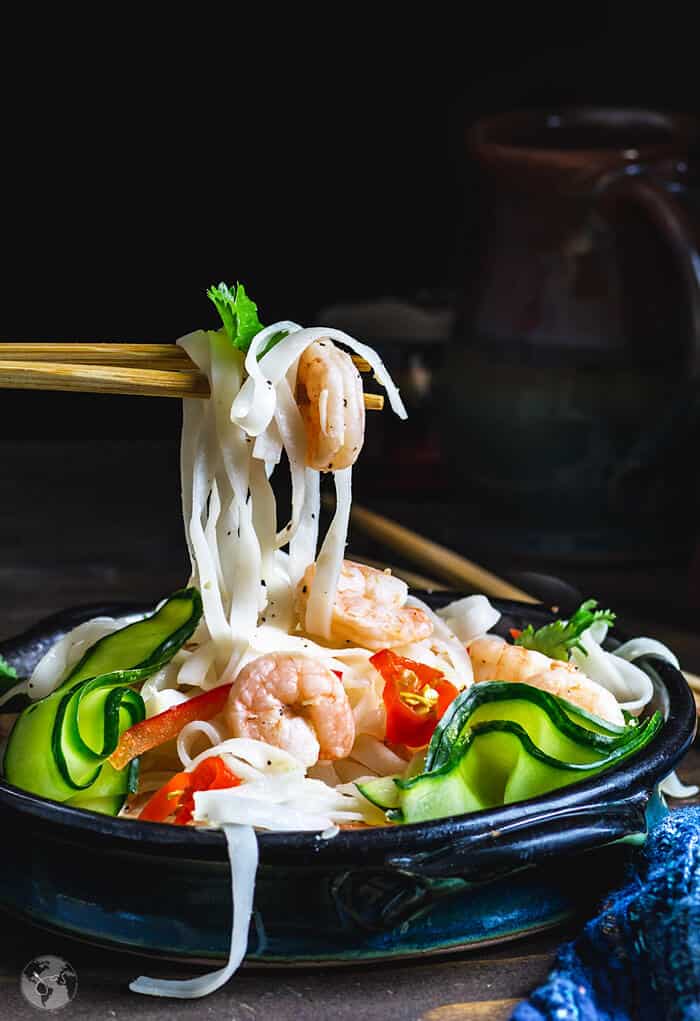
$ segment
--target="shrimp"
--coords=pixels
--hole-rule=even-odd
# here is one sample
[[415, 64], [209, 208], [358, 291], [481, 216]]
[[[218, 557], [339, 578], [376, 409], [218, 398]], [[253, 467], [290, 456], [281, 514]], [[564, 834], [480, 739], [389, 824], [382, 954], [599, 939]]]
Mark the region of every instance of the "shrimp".
[[[388, 573], [344, 559], [334, 600], [331, 623], [331, 637], [344, 642], [354, 643], [366, 649], [377, 650], [420, 641], [431, 636], [433, 629], [432, 621], [422, 609], [404, 605], [408, 594], [408, 587], [403, 581]], [[305, 619], [308, 595], [315, 572], [315, 564], [308, 567], [297, 588], [297, 605], [302, 623]]]
[[355, 738], [355, 725], [351, 706], [340, 679], [318, 660], [301, 654], [273, 653], [255, 658], [241, 670], [232, 685], [224, 712], [224, 717], [234, 736], [260, 740], [285, 750], [307, 768], [320, 760], [326, 761], [345, 758], [350, 754]]
[[493, 681], [522, 682], [546, 691], [565, 699], [599, 718], [618, 725], [624, 725], [623, 714], [613, 694], [601, 685], [589, 678], [573, 664], [552, 659], [537, 651], [509, 644], [497, 636], [484, 636], [471, 642], [468, 648], [473, 667], [475, 682]]
[[356, 460], [364, 442], [365, 413], [362, 380], [349, 355], [335, 346], [329, 338], [313, 342], [303, 351], [298, 365], [296, 387], [296, 399], [305, 428], [307, 444], [306, 466], [320, 471], [329, 471], [350, 467]]

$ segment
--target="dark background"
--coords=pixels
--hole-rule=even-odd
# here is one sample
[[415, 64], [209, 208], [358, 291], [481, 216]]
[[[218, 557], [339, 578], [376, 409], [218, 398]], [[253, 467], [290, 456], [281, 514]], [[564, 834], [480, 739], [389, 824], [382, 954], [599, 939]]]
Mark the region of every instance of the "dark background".
[[[460, 9], [458, 18], [443, 11], [352, 7], [313, 15], [264, 11], [257, 23], [238, 8], [225, 16], [143, 12], [131, 20], [115, 10], [94, 16], [26, 13], [24, 23], [5, 24], [2, 39], [2, 305], [0, 340], [93, 340], [172, 341], [192, 329], [217, 324], [205, 287], [218, 280], [244, 280], [265, 322], [286, 317], [309, 324], [327, 304], [388, 295], [451, 294], [480, 255], [480, 181], [465, 152], [465, 130], [479, 115], [511, 109], [586, 104], [639, 106], [694, 113], [700, 109], [695, 36], [680, 7], [668, 12], [642, 5], [612, 4], [561, 7], [506, 5]], [[85, 564], [111, 559], [130, 568], [117, 584], [98, 571], [94, 594], [130, 594], [139, 569], [172, 554], [178, 578], [184, 556], [176, 497], [179, 402], [153, 399], [0, 391], [0, 441], [6, 454], [0, 502], [21, 563], [61, 562], [62, 545], [81, 541], [86, 519], [105, 526], [84, 549]], [[387, 492], [390, 475], [359, 475], [356, 496], [505, 573], [527, 565], [565, 576], [604, 598], [671, 605], [656, 583], [674, 586], [673, 610], [692, 607], [694, 537], [661, 564], [630, 567], [608, 541], [593, 550], [593, 561], [619, 564], [606, 590], [584, 567], [559, 562], [556, 548], [505, 531], [493, 506], [475, 523], [431, 470], [420, 467], [417, 450], [430, 429], [430, 414], [413, 418], [402, 490]], [[429, 509], [414, 508], [433, 496]], [[145, 581], [137, 594], [151, 595]]]
[[[319, 307], [336, 300], [451, 286], [478, 245], [479, 186], [464, 149], [465, 127], [479, 114], [522, 107], [585, 103], [624, 104], [688, 111], [698, 109], [699, 87], [691, 33], [680, 16], [674, 24], [642, 5], [611, 4], [569, 8], [529, 5], [465, 10], [463, 18], [406, 14], [384, 27], [363, 8], [331, 18], [276, 15], [264, 23], [246, 22], [239, 12], [221, 19], [108, 18], [102, 23], [59, 17], [5, 28], [2, 45], [3, 106], [2, 215], [3, 274], [0, 339], [173, 340], [190, 329], [216, 322], [204, 291], [211, 281], [242, 279], [259, 303], [264, 322], [285, 316], [310, 323]], [[41, 420], [50, 414], [52, 436], [83, 434], [86, 414], [99, 435], [169, 434], [174, 410], [150, 401], [4, 393], [0, 402], [0, 435], [46, 437]]]

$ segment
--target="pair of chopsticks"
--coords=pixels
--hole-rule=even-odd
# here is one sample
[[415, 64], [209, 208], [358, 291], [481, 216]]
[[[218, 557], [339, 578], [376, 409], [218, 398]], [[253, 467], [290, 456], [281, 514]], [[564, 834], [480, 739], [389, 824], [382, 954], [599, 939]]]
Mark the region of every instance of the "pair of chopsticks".
[[[402, 525], [364, 507], [353, 504], [351, 512], [351, 522], [368, 535], [435, 575], [442, 581], [456, 587], [463, 587], [490, 596], [538, 604], [538, 599], [468, 559], [459, 555], [445, 547], [423, 537]], [[694, 695], [700, 714], [700, 677], [684, 670], [684, 675]], [[442, 588], [441, 584], [421, 576], [422, 587]], [[406, 575], [408, 572], [395, 572]]]
[[[208, 398], [210, 394], [208, 382], [183, 349], [173, 344], [114, 343], [58, 343], [0, 343], [0, 388], [63, 391], [182, 398]], [[367, 410], [383, 410], [382, 395], [365, 394], [364, 400]], [[366, 372], [371, 368], [365, 360], [354, 356], [353, 360], [359, 371]]]

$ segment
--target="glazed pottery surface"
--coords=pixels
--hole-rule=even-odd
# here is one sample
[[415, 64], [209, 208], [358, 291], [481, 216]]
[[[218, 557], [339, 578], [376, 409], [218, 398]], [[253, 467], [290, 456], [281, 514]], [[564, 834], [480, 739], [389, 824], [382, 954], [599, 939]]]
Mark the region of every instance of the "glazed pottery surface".
[[[451, 474], [467, 503], [477, 504], [484, 518], [497, 515], [515, 550], [551, 551], [555, 533], [558, 554], [570, 556], [614, 552], [637, 558], [693, 547], [700, 494], [681, 470], [698, 443], [697, 382], [700, 359], [700, 210], [692, 177], [692, 149], [700, 133], [699, 119], [651, 110], [585, 107], [503, 113], [480, 120], [469, 128], [468, 147], [481, 223], [474, 226], [473, 261], [465, 269], [452, 337], [444, 367], [441, 404], [442, 434]], [[465, 440], [472, 435], [480, 438], [464, 457]]]

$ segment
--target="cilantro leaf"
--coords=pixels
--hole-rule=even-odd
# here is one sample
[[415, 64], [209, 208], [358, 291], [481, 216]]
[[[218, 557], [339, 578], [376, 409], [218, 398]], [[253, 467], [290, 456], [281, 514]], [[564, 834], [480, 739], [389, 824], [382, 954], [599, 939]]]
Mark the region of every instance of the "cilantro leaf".
[[577, 648], [586, 656], [587, 651], [580, 641], [580, 637], [595, 621], [604, 621], [612, 625], [615, 619], [615, 614], [609, 610], [596, 610], [597, 601], [591, 598], [583, 603], [568, 621], [557, 620], [536, 630], [529, 624], [515, 640], [515, 644], [540, 652], [554, 659], [567, 661], [570, 649]]
[[0, 695], [7, 691], [18, 683], [18, 676], [16, 671], [0, 654]]
[[[222, 282], [207, 289], [207, 295], [217, 308], [227, 334], [235, 347], [246, 353], [256, 334], [264, 328], [258, 317], [257, 306], [247, 295], [241, 282], [231, 287]], [[257, 358], [261, 358], [279, 342], [288, 335], [288, 331], [279, 331], [269, 338], [263, 350], [259, 354]]]
[[0, 654], [0, 683], [5, 680], [9, 679], [13, 680], [17, 680], [18, 676], [16, 671]]
[[257, 305], [248, 296], [243, 285], [239, 283], [231, 287], [222, 282], [217, 286], [212, 286], [207, 291], [207, 296], [211, 299], [218, 311], [227, 334], [235, 347], [243, 351], [247, 351], [253, 338], [263, 327], [258, 318]]

